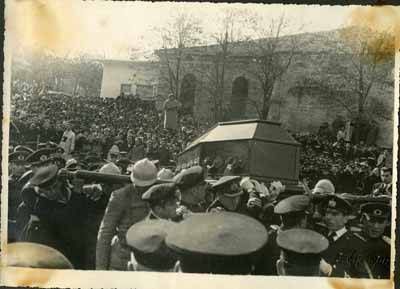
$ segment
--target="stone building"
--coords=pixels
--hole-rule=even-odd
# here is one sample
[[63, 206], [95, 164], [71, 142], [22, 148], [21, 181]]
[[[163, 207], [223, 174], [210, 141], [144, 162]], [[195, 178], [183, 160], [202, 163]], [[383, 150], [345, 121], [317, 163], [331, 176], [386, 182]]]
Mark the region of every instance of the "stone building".
[[[351, 110], [346, 109], [338, 103], [341, 99], [328, 97], [323, 85], [325, 79], [337, 79], [338, 87], [342, 86], [338, 77], [338, 72], [334, 68], [338, 62], [350, 64], [351, 52], [340, 53], [338, 47], [344, 46], [340, 36], [341, 30], [334, 30], [325, 32], [300, 34], [282, 37], [278, 49], [280, 55], [288, 54], [290, 45], [294, 40], [298, 45], [288, 70], [276, 84], [273, 91], [268, 119], [281, 122], [289, 130], [293, 132], [300, 132], [305, 131], [316, 132], [322, 123], [326, 122], [330, 123], [339, 116], [346, 120], [353, 116]], [[228, 119], [242, 119], [259, 117], [255, 103], [259, 103], [262, 96], [262, 89], [260, 83], [252, 72], [256, 66], [254, 57], [248, 54], [249, 42], [244, 42], [231, 47], [225, 69], [223, 96], [223, 105], [228, 112]], [[216, 45], [186, 48], [181, 56], [180, 91], [178, 97], [188, 111], [192, 113], [198, 121], [213, 120], [214, 110], [213, 98], [210, 94], [210, 86], [214, 76], [210, 72], [214, 67], [213, 60], [220, 47]], [[376, 143], [381, 146], [392, 147], [393, 131], [393, 111], [394, 103], [393, 80], [388, 72], [388, 79], [373, 84], [370, 90], [369, 101], [385, 108], [386, 115], [376, 118], [376, 124], [379, 130]], [[156, 54], [160, 57], [158, 93], [163, 99], [171, 92], [168, 77], [168, 65], [175, 54], [173, 50], [167, 51], [169, 63], [167, 63], [165, 51], [157, 50]], [[394, 58], [389, 60], [392, 65], [392, 70], [394, 66]], [[321, 79], [321, 82], [315, 81]]]

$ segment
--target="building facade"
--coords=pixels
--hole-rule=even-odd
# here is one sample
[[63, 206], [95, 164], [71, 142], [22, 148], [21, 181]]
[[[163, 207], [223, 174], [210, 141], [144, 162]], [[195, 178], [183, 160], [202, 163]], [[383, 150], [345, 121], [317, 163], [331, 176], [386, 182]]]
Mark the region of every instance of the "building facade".
[[[283, 77], [277, 80], [273, 90], [268, 120], [281, 122], [285, 128], [293, 132], [316, 132], [323, 122], [331, 123], [339, 117], [346, 121], [353, 118], [356, 107], [344, 107], [341, 103], [341, 96], [330, 97], [324, 86], [324, 79], [334, 83], [338, 88], [347, 87], [340, 76], [340, 72], [334, 70], [339, 62], [342, 66], [351, 65], [352, 53], [343, 52], [331, 43], [341, 44], [339, 38], [341, 31], [337, 30], [318, 33], [310, 33], [284, 37], [278, 52], [283, 55], [289, 53], [288, 48], [292, 41], [299, 43], [291, 61], [290, 65]], [[245, 43], [231, 49], [224, 68], [223, 95], [222, 102], [226, 116], [223, 120], [235, 120], [251, 118], [259, 118], [259, 107], [263, 93], [261, 84], [254, 72], [257, 68], [254, 57], [246, 54], [249, 43]], [[216, 68], [214, 56], [219, 52], [216, 46], [186, 48], [181, 58], [181, 78], [178, 98], [182, 103], [195, 117], [199, 122], [212, 120], [214, 116], [214, 101], [209, 89], [217, 75], [211, 72]], [[392, 73], [394, 58], [388, 60], [391, 68], [386, 79], [373, 83], [369, 93], [368, 102], [365, 106], [374, 111], [374, 102], [386, 111], [379, 117], [374, 117], [375, 121], [372, 128], [378, 131], [375, 142], [380, 146], [391, 148], [393, 141], [393, 125], [394, 91]], [[160, 58], [160, 79], [158, 90], [160, 96], [164, 97], [171, 92], [170, 85], [168, 81], [168, 69], [175, 64], [171, 62], [174, 52], [169, 55], [167, 64], [164, 50], [156, 52]], [[343, 98], [352, 92], [346, 90], [339, 92], [344, 94]]]
[[[353, 79], [346, 80], [340, 77], [341, 72], [335, 67], [351, 65], [352, 59], [351, 52], [344, 52], [339, 48], [343, 43], [340, 30], [315, 33], [308, 33], [282, 37], [278, 51], [281, 58], [289, 54], [290, 43], [298, 43], [292, 58], [290, 66], [280, 79], [276, 80], [272, 93], [271, 103], [268, 116], [268, 120], [281, 122], [286, 129], [295, 132], [316, 132], [324, 122], [332, 123], [337, 117], [349, 122], [354, 116], [356, 101], [346, 107], [342, 105], [341, 93], [345, 99], [352, 93], [345, 89], [340, 92], [340, 97], [328, 93], [323, 83], [328, 81], [340, 88], [346, 88]], [[137, 95], [144, 99], [155, 99], [160, 110], [163, 102], [172, 91], [171, 86], [170, 70], [176, 68], [177, 59], [174, 51], [170, 50], [167, 59], [165, 53], [156, 50], [160, 62], [142, 62], [107, 60], [103, 62], [103, 78], [100, 97], [116, 97], [122, 94]], [[221, 101], [224, 113], [223, 121], [256, 118], [260, 118], [259, 110], [263, 92], [261, 83], [254, 72], [257, 68], [256, 59], [247, 52], [252, 43], [244, 42], [231, 48], [225, 64], [222, 84]], [[181, 102], [185, 111], [192, 114], [198, 122], [215, 122], [215, 98], [212, 92], [217, 77], [213, 73], [217, 67], [215, 63], [215, 56], [220, 53], [216, 45], [186, 48], [180, 58], [178, 89], [178, 98]], [[394, 57], [389, 60], [390, 71], [384, 80], [375, 81], [369, 91], [368, 102], [365, 106], [373, 113], [380, 111], [380, 116], [374, 117], [375, 143], [380, 146], [391, 148], [393, 143], [394, 87], [394, 78], [393, 73]]]
[[138, 61], [120, 60], [102, 60], [103, 68], [103, 72], [101, 88], [101, 97], [110, 98], [115, 98], [121, 95], [130, 95], [139, 97], [143, 99], [153, 99], [156, 97], [157, 93], [159, 70], [159, 63], [157, 62]]

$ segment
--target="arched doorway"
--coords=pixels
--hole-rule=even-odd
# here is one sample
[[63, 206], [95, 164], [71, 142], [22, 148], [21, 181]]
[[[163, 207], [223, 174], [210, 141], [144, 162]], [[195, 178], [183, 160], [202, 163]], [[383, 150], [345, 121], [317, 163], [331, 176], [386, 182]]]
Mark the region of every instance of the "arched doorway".
[[246, 78], [242, 77], [237, 77], [233, 82], [232, 88], [231, 105], [231, 119], [235, 120], [236, 119], [242, 119], [245, 117], [247, 101], [248, 97], [248, 82]]
[[179, 99], [182, 104], [182, 112], [185, 113], [193, 114], [193, 110], [195, 102], [196, 79], [193, 74], [186, 74], [182, 80], [181, 86], [180, 95]]

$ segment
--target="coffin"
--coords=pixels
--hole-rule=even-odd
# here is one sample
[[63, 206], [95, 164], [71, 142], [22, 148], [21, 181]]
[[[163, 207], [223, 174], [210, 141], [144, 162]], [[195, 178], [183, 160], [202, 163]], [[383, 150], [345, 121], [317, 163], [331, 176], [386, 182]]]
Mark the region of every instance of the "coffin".
[[223, 122], [216, 125], [204, 134], [192, 142], [178, 157], [178, 169], [183, 169], [197, 164], [204, 165], [207, 163], [211, 168], [213, 176], [217, 177], [227, 173], [226, 169], [228, 164], [232, 164], [233, 170], [230, 174], [234, 175], [249, 176], [255, 179], [263, 181], [268, 181], [279, 180], [287, 184], [298, 184], [299, 168], [300, 144], [282, 127], [280, 123], [260, 120], [246, 120], [244, 121]]

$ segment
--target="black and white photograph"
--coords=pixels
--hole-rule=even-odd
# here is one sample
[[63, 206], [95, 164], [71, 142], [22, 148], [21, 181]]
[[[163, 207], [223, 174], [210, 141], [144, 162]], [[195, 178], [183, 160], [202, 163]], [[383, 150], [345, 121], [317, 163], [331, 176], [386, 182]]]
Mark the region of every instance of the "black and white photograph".
[[393, 272], [397, 163], [398, 72], [395, 68], [395, 29], [376, 14], [400, 15], [397, 7], [380, 7], [221, 3], [6, 0], [6, 7], [6, 60], [3, 131], [2, 256], [7, 267], [64, 270], [167, 273], [174, 278], [190, 273], [225, 275], [313, 277], [393, 280]]

